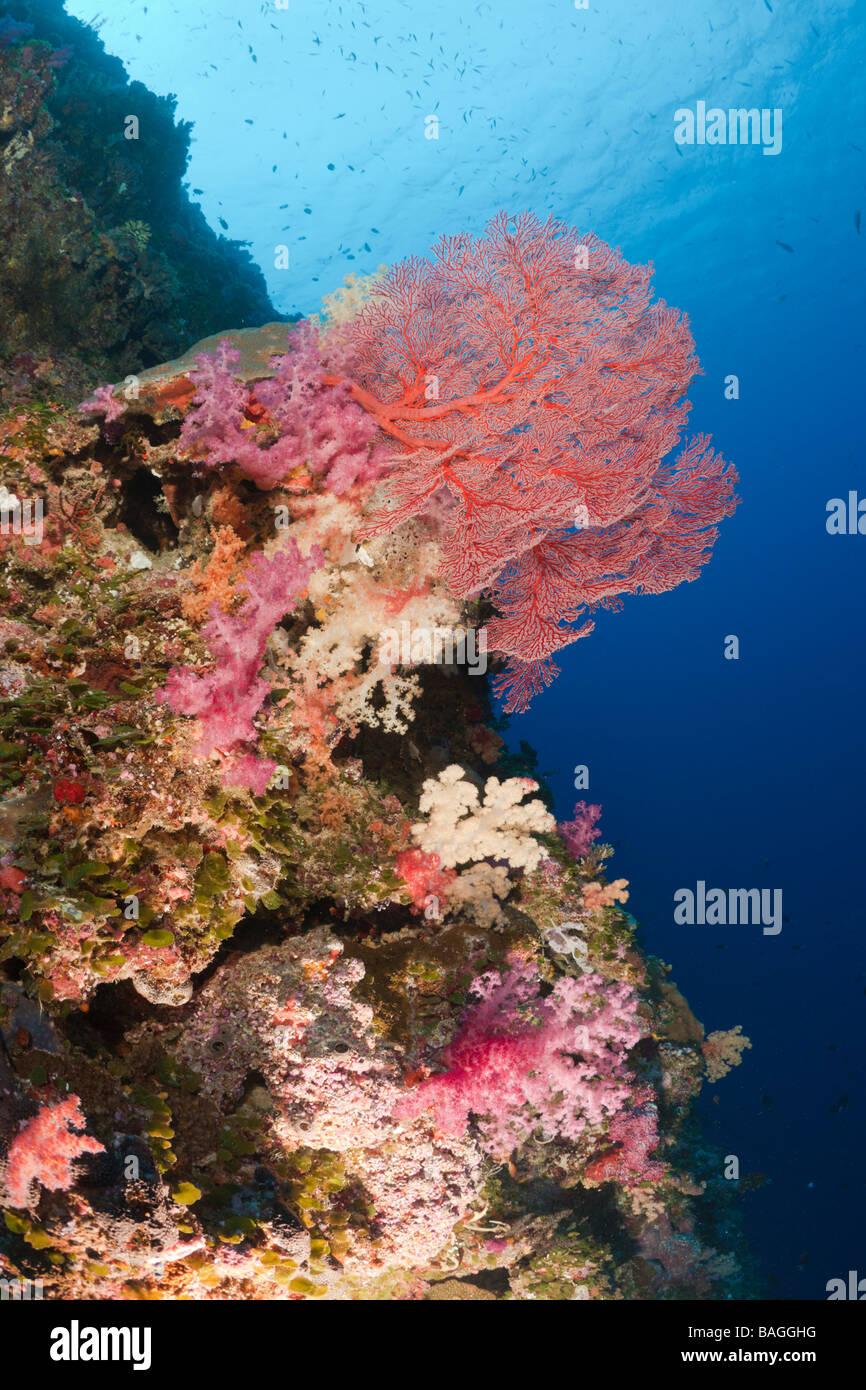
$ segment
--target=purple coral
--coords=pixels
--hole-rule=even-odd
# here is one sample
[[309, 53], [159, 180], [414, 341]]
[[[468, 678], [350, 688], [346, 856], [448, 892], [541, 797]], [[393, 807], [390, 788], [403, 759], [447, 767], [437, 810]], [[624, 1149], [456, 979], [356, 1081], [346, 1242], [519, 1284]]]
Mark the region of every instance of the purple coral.
[[[286, 354], [271, 359], [277, 375], [254, 384], [255, 400], [251, 401], [248, 388], [233, 374], [241, 354], [224, 338], [215, 354], [198, 356], [199, 369], [189, 375], [198, 392], [181, 429], [180, 446], [210, 466], [235, 464], [262, 489], [273, 488], [301, 466], [323, 478], [329, 490], [339, 497], [355, 484], [376, 480], [388, 465], [388, 450], [376, 442], [380, 432], [371, 417], [352, 400], [347, 386], [326, 386], [314, 328], [303, 323], [292, 334]], [[256, 405], [259, 409], [259, 427], [256, 423]]]
[[575, 806], [572, 820], [558, 824], [558, 828], [566, 847], [575, 859], [580, 859], [588, 852], [592, 844], [600, 835], [600, 830], [595, 828], [601, 814], [602, 809], [600, 804], [588, 804], [584, 801], [578, 801]]
[[79, 413], [85, 415], [104, 415], [106, 424], [109, 424], [123, 414], [126, 408], [125, 403], [114, 396], [114, 386], [109, 383], [96, 389], [90, 399], [82, 403], [78, 408]]
[[[203, 634], [217, 662], [212, 672], [201, 675], [188, 667], [171, 669], [164, 688], [154, 697], [177, 713], [199, 717], [201, 728], [201, 738], [194, 752], [207, 757], [216, 749], [227, 750], [256, 738], [253, 720], [271, 687], [259, 674], [268, 638], [279, 619], [291, 609], [305, 588], [313, 570], [324, 562], [320, 547], [313, 547], [308, 558], [303, 559], [293, 538], [286, 547], [269, 558], [259, 551], [253, 555], [237, 587], [246, 597], [235, 613], [227, 614], [214, 602]], [[254, 775], [246, 755], [236, 766], [233, 780], [263, 791], [261, 776]], [[227, 773], [230, 786], [233, 774]]]
[[28, 37], [33, 31], [33, 25], [28, 23], [21, 23], [9, 17], [5, 17], [0, 22], [0, 49], [4, 48], [21, 41]]
[[629, 1108], [619, 1112], [611, 1121], [608, 1140], [616, 1148], [607, 1150], [587, 1165], [585, 1177], [595, 1182], [617, 1181], [626, 1185], [657, 1180], [663, 1177], [666, 1171], [665, 1164], [651, 1158], [660, 1143], [658, 1131], [658, 1113], [653, 1090], [649, 1087], [638, 1087], [633, 1094]]
[[475, 980], [471, 990], [478, 1002], [464, 1014], [458, 1035], [444, 1051], [445, 1073], [430, 1077], [400, 1102], [399, 1113], [408, 1119], [432, 1108], [438, 1127], [448, 1134], [463, 1134], [472, 1115], [476, 1117], [483, 1150], [500, 1161], [540, 1126], [546, 1138], [578, 1139], [586, 1127], [618, 1112], [629, 1098], [632, 1076], [626, 1066], [626, 1055], [642, 1035], [637, 1019], [637, 996], [628, 985], [607, 981], [590, 971], [578, 978], [561, 978], [547, 997], [540, 996], [540, 975], [533, 964], [514, 958], [506, 976], [493, 971]]

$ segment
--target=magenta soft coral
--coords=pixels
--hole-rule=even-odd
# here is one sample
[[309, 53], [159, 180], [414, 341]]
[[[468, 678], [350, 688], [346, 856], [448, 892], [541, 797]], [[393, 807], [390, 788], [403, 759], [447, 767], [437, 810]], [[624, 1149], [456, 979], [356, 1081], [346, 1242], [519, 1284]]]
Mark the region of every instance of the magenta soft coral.
[[198, 392], [181, 428], [180, 446], [190, 455], [211, 466], [235, 464], [263, 490], [275, 487], [295, 470], [305, 466], [313, 476], [321, 476], [327, 488], [339, 497], [357, 483], [372, 481], [380, 475], [391, 457], [372, 418], [352, 400], [348, 387], [325, 384], [316, 331], [309, 323], [302, 323], [292, 332], [286, 353], [271, 360], [277, 375], [255, 383], [253, 401], [249, 389], [233, 373], [241, 354], [223, 339], [215, 354], [198, 356], [198, 369], [189, 375]]
[[488, 589], [499, 615], [489, 624], [489, 646], [511, 659], [495, 685], [510, 709], [521, 708], [556, 674], [551, 653], [591, 631], [593, 610], [618, 607], [625, 593], [658, 593], [696, 577], [716, 538], [718, 522], [734, 509], [736, 473], [699, 437], [671, 462], [661, 462], [679, 443], [689, 407], [683, 395], [698, 369], [687, 319], [662, 301], [651, 303], [651, 267], [632, 267], [610, 246], [561, 223], [499, 213], [482, 237], [463, 235], [441, 238], [429, 260], [410, 259], [393, 267], [347, 332], [356, 356], [351, 374], [334, 371], [324, 381], [348, 386], [355, 401], [373, 416], [399, 456], [389, 480], [389, 509], [369, 522], [370, 535], [416, 515], [435, 513], [443, 530], [443, 577], [457, 596]]
[[66, 1190], [74, 1183], [73, 1161], [82, 1154], [104, 1152], [104, 1146], [94, 1138], [72, 1132], [84, 1128], [86, 1123], [78, 1096], [72, 1095], [57, 1104], [43, 1107], [37, 1115], [27, 1123], [11, 1144], [7, 1160], [5, 1178], [9, 1201], [13, 1207], [24, 1208], [30, 1203], [32, 1183], [37, 1182], [49, 1190]]
[[572, 820], [560, 823], [557, 827], [568, 850], [576, 860], [586, 855], [594, 841], [599, 838], [601, 831], [596, 827], [601, 815], [601, 804], [589, 804], [585, 801], [578, 801], [575, 806]]
[[[271, 687], [259, 674], [268, 639], [279, 619], [294, 607], [313, 570], [324, 562], [320, 548], [315, 546], [304, 560], [293, 538], [287, 546], [269, 558], [259, 551], [252, 556], [237, 586], [244, 599], [236, 612], [227, 614], [214, 602], [203, 634], [217, 663], [212, 672], [200, 674], [188, 667], [171, 669], [165, 687], [154, 695], [158, 702], [167, 703], [174, 712], [199, 718], [200, 738], [194, 753], [205, 758], [218, 748], [224, 752], [256, 738], [254, 719]], [[244, 753], [227, 774], [228, 785], [246, 785], [260, 795], [275, 765], [257, 761]]]
[[637, 1183], [661, 1179], [667, 1171], [665, 1164], [650, 1157], [659, 1146], [657, 1105], [652, 1087], [638, 1087], [632, 1097], [629, 1108], [619, 1112], [611, 1121], [608, 1142], [617, 1148], [607, 1150], [587, 1164], [586, 1177], [593, 1182], [617, 1181], [627, 1186]]
[[505, 976], [495, 971], [475, 979], [471, 991], [477, 1001], [464, 1015], [457, 1036], [441, 1055], [447, 1071], [427, 1078], [401, 1101], [398, 1113], [409, 1119], [431, 1109], [440, 1130], [462, 1135], [474, 1116], [483, 1149], [500, 1161], [539, 1127], [546, 1138], [578, 1139], [586, 1127], [617, 1113], [628, 1101], [633, 1078], [626, 1064], [627, 1054], [643, 1034], [637, 1019], [637, 997], [629, 985], [607, 981], [591, 972], [558, 980], [551, 993], [543, 998], [536, 966], [514, 957]]

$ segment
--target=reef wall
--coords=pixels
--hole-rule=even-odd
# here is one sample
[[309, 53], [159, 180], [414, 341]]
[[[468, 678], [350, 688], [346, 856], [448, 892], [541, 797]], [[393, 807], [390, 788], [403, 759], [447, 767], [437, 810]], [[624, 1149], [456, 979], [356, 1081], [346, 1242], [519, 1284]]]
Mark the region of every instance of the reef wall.
[[256, 325], [278, 317], [270, 303], [263, 276], [242, 245], [214, 233], [184, 185], [191, 128], [174, 118], [175, 100], [156, 96], [140, 83], [130, 82], [119, 59], [107, 55], [96, 32], [63, 12], [62, 0], [25, 0], [0, 7], [0, 287], [0, 401], [48, 390], [82, 394], [93, 375], [121, 377], [173, 357], [199, 338], [228, 326]]
[[[578, 805], [574, 820], [558, 827], [528, 751], [509, 753], [491, 702], [483, 637], [497, 613], [484, 583], [465, 592], [444, 577], [471, 528], [454, 521], [472, 453], [465, 439], [443, 446], [448, 410], [430, 402], [423, 377], [400, 393], [359, 383], [358, 327], [388, 304], [387, 280], [348, 283], [312, 322], [275, 326], [257, 275], [228, 244], [215, 241], [180, 194], [147, 236], [118, 228], [153, 216], [158, 200], [123, 143], [97, 173], [84, 157], [96, 112], [129, 105], [120, 74], [96, 53], [91, 88], [79, 64], [96, 41], [76, 33], [76, 58], [54, 52], [69, 38], [56, 5], [16, 5], [10, 13], [35, 31], [0, 30], [0, 74], [11, 122], [3, 135], [16, 195], [0, 199], [22, 280], [3, 286], [7, 402], [0, 416], [0, 1205], [0, 1272], [63, 1298], [412, 1299], [650, 1299], [747, 1297], [754, 1287], [742, 1250], [735, 1184], [694, 1120], [695, 1097], [736, 1063], [746, 1042], [735, 1030], [707, 1038], [661, 962], [639, 949], [624, 879], [606, 880], [596, 808]], [[95, 317], [74, 329], [44, 274], [45, 241], [68, 236], [80, 249], [73, 294]], [[397, 445], [417, 471], [427, 448], [439, 470], [427, 504], [389, 517]], [[196, 308], [225, 257], [232, 257], [236, 299]], [[82, 371], [127, 383], [99, 386], [78, 409], [64, 397]], [[20, 364], [33, 347], [73, 364], [56, 375]], [[460, 429], [488, 387], [460, 381]], [[166, 156], [177, 189], [188, 137], [178, 130]], [[170, 123], [169, 107], [136, 92], [141, 111]], [[198, 229], [183, 253], [168, 246], [172, 226]], [[659, 533], [645, 515], [635, 525], [649, 555]], [[219, 338], [189, 352], [191, 324]], [[495, 672], [514, 654], [503, 644], [488, 657]], [[61, 169], [85, 193], [60, 196]], [[110, 182], [138, 192], [112, 203]]]

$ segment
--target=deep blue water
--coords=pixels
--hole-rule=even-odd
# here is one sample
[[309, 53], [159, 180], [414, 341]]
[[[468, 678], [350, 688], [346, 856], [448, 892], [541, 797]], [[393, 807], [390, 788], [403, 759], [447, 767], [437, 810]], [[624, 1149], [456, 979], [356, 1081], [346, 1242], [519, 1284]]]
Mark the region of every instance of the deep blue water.
[[[746, 1199], [747, 1224], [772, 1294], [823, 1299], [827, 1279], [865, 1270], [862, 1042], [866, 982], [860, 885], [864, 752], [862, 604], [866, 536], [827, 534], [826, 502], [865, 487], [862, 460], [864, 121], [859, 75], [865, 57], [863, 4], [615, 0], [578, 11], [570, 0], [355, 4], [301, 0], [196, 9], [172, 0], [151, 0], [147, 7], [113, 7], [100, 29], [107, 47], [156, 92], [177, 92], [180, 115], [196, 123], [190, 179], [213, 226], [250, 243], [281, 310], [311, 312], [344, 275], [425, 251], [441, 232], [478, 231], [500, 207], [554, 214], [619, 246], [630, 261], [654, 261], [657, 293], [689, 314], [705, 375], [693, 385], [691, 428], [708, 432], [741, 473], [741, 503], [700, 580], [661, 597], [633, 599], [562, 656], [563, 675], [511, 729], [537, 747], [564, 819], [574, 803], [571, 768], [590, 765], [589, 800], [602, 802], [604, 835], [616, 846], [613, 872], [629, 879], [645, 947], [674, 965], [674, 977], [708, 1030], [740, 1023], [753, 1044], [741, 1067], [709, 1092], [703, 1105], [713, 1139], [770, 1183]], [[764, 936], [759, 927], [676, 926], [672, 894], [701, 880], [710, 886], [782, 889], [785, 919], [780, 935]], [[707, 105], [782, 110], [782, 148], [675, 144], [675, 110]], [[91, 20], [92, 0], [69, 0], [69, 11]], [[290, 247], [290, 269], [273, 269], [278, 244]], [[739, 660], [724, 660], [724, 638], [739, 637]], [[739, 400], [725, 400], [724, 378], [739, 377]]]

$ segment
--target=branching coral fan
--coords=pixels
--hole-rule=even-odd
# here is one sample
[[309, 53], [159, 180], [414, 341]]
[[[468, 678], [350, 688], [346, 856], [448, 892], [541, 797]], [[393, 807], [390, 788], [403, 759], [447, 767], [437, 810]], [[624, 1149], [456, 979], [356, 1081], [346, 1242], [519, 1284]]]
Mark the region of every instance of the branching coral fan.
[[31, 1184], [36, 1181], [49, 1190], [67, 1189], [75, 1181], [71, 1162], [81, 1154], [104, 1152], [104, 1146], [91, 1136], [74, 1134], [74, 1130], [83, 1129], [86, 1123], [78, 1096], [72, 1095], [57, 1104], [43, 1107], [33, 1119], [29, 1121], [10, 1145], [6, 1171], [6, 1184], [11, 1204], [16, 1207], [26, 1207], [30, 1201]]
[[593, 609], [619, 607], [621, 594], [662, 592], [697, 576], [716, 538], [718, 523], [734, 509], [736, 474], [700, 435], [674, 459], [666, 458], [679, 442], [689, 407], [683, 395], [698, 369], [687, 319], [661, 300], [651, 303], [651, 267], [634, 267], [592, 234], [585, 236], [559, 222], [500, 213], [480, 238], [464, 235], [440, 239], [430, 261], [411, 259], [392, 267], [356, 319], [343, 330], [352, 374], [332, 370], [322, 380], [343, 388], [377, 422], [399, 457], [389, 479], [388, 510], [370, 521], [368, 535], [422, 514], [436, 514], [443, 527], [443, 575], [457, 596], [488, 589], [499, 614], [489, 625], [489, 646], [510, 658], [497, 687], [511, 709], [522, 709], [557, 673], [551, 653], [591, 631]]
[[560, 978], [547, 998], [539, 994], [540, 978], [535, 965], [514, 959], [508, 973], [491, 972], [474, 980], [472, 991], [478, 1002], [464, 1014], [458, 1035], [442, 1054], [447, 1070], [424, 1081], [400, 1105], [400, 1113], [411, 1118], [432, 1107], [438, 1126], [447, 1133], [463, 1134], [472, 1114], [477, 1119], [483, 1149], [494, 1158], [503, 1159], [540, 1125], [546, 1138], [578, 1139], [586, 1127], [620, 1111], [629, 1096], [632, 1077], [625, 1064], [626, 1055], [642, 1035], [636, 1012], [638, 998], [628, 985], [610, 982], [595, 974]]

